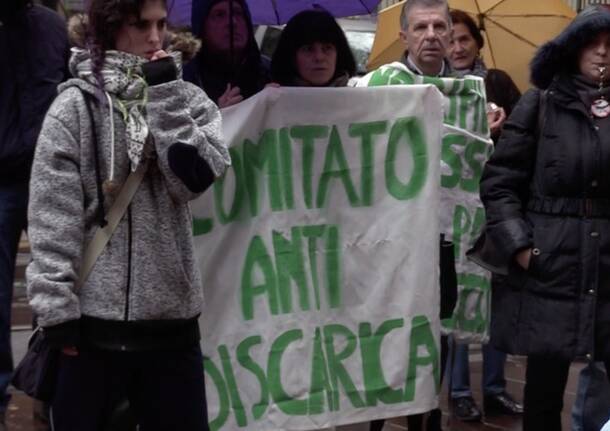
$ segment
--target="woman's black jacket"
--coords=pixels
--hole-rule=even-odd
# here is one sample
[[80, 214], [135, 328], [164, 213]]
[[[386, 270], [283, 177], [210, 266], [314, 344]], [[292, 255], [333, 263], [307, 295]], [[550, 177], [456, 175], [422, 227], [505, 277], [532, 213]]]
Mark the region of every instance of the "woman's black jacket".
[[[535, 89], [525, 93], [506, 123], [500, 140], [484, 171], [481, 183], [481, 195], [487, 214], [487, 239], [493, 246], [496, 261], [508, 268], [508, 275], [494, 285], [492, 304], [491, 338], [496, 347], [513, 354], [552, 356], [570, 359], [580, 356], [610, 360], [610, 135], [599, 133], [599, 125], [580, 98], [569, 78], [555, 79], [541, 99], [542, 91]], [[514, 258], [517, 251], [531, 247], [533, 251], [529, 268], [525, 270], [517, 265]]]

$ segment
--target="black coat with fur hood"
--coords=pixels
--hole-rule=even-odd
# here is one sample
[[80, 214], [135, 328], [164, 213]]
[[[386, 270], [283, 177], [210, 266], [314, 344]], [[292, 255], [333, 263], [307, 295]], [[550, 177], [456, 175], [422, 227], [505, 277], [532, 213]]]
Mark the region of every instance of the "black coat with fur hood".
[[[493, 286], [491, 340], [501, 350], [515, 354], [545, 356], [570, 360], [580, 356], [610, 361], [610, 135], [599, 130], [610, 130], [610, 117], [602, 120], [593, 118], [587, 105], [578, 93], [574, 78], [578, 65], [578, 54], [600, 31], [610, 31], [610, 13], [600, 8], [593, 8], [582, 13], [556, 38], [539, 49], [531, 65], [532, 81], [537, 87], [524, 95], [505, 124], [503, 133], [484, 171], [481, 182], [481, 196], [486, 209], [487, 223], [486, 235], [494, 250], [495, 260], [508, 268], [508, 275]], [[516, 252], [529, 248], [533, 250], [528, 270], [524, 270], [515, 261]]]

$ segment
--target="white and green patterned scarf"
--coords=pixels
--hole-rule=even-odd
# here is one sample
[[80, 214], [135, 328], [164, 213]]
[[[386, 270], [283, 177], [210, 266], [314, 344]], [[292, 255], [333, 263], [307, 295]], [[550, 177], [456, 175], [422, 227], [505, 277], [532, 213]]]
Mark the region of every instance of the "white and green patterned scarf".
[[[141, 65], [149, 60], [123, 51], [109, 50], [105, 52], [101, 74], [103, 81], [102, 90], [112, 98], [112, 102], [121, 112], [126, 125], [127, 143], [127, 150], [132, 170], [136, 169], [142, 158], [145, 143], [149, 133], [149, 129], [144, 112], [147, 99], [147, 91], [148, 85], [143, 77]], [[93, 72], [93, 64], [90, 51], [78, 48], [72, 48], [72, 54], [69, 65], [72, 75], [88, 82], [93, 85], [98, 86], [98, 81]], [[178, 69], [178, 76], [181, 76], [181, 54], [177, 52], [169, 53], [174, 59]]]

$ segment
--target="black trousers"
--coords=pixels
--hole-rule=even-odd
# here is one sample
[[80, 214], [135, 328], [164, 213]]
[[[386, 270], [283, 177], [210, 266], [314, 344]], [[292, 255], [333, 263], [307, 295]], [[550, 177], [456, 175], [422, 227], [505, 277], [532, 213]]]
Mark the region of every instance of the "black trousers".
[[51, 404], [51, 419], [54, 431], [102, 431], [119, 402], [128, 399], [141, 431], [208, 431], [204, 380], [203, 359], [199, 344], [195, 346], [178, 350], [160, 350], [140, 352], [126, 352], [95, 350], [83, 350], [73, 357], [61, 354], [56, 392]]
[[[527, 357], [526, 382], [524, 392], [524, 402], [523, 431], [562, 431], [561, 412], [563, 408], [563, 398], [571, 362], [550, 357]], [[610, 380], [610, 362], [605, 362], [606, 368]]]

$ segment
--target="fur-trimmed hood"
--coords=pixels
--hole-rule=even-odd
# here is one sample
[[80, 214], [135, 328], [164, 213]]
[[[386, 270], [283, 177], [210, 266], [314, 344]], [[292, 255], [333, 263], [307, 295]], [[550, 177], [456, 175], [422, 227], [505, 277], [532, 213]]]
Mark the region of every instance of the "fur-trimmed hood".
[[[177, 51], [182, 53], [183, 63], [187, 63], [193, 59], [201, 47], [201, 41], [188, 32], [184, 31], [172, 31], [170, 30], [166, 32], [166, 39], [164, 42], [164, 50], [170, 50]], [[85, 14], [76, 14], [71, 17], [68, 22], [68, 31], [71, 45], [85, 49], [86, 43], [88, 20]]]
[[541, 46], [536, 53], [530, 65], [531, 73], [531, 81], [533, 85], [541, 89], [546, 89], [556, 76], [570, 74], [576, 71], [578, 67], [578, 54], [596, 35], [603, 31], [610, 31], [610, 12], [602, 6], [588, 7], [583, 11], [554, 39]]

